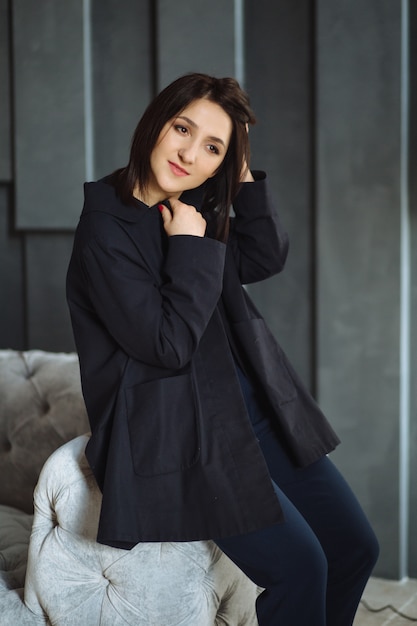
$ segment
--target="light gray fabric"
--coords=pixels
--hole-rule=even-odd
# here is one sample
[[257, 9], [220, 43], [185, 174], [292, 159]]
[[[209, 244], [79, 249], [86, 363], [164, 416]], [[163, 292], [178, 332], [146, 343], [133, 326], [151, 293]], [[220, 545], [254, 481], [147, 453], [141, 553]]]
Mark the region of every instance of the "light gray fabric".
[[45, 619], [39, 621], [36, 617], [25, 605], [23, 601], [23, 591], [26, 568], [27, 553], [32, 524], [33, 516], [8, 506], [0, 505], [0, 626], [31, 626], [38, 623], [45, 624]]
[[41, 617], [45, 611], [53, 624], [61, 626], [127, 626], [197, 626], [230, 625], [253, 626], [257, 623], [254, 611], [257, 589], [212, 542], [166, 543], [143, 543], [128, 551], [97, 544], [95, 540], [101, 497], [84, 455], [84, 449], [89, 437], [81, 436], [64, 445], [51, 456], [42, 470], [35, 493], [35, 515], [29, 551], [28, 570], [25, 591], [25, 602], [33, 612]]
[[[129, 552], [97, 544], [95, 540], [101, 497], [84, 455], [84, 449], [88, 436], [77, 436], [88, 431], [88, 422], [81, 393], [78, 360], [75, 354], [60, 354], [34, 350], [23, 352], [0, 349], [0, 626], [123, 626], [256, 626], [255, 600], [259, 591], [212, 542], [142, 544]], [[45, 462], [36, 490], [36, 510], [24, 593], [27, 556], [33, 517], [33, 489]]]
[[89, 427], [81, 391], [78, 359], [75, 354], [57, 353], [50, 353], [39, 350], [20, 352], [12, 350], [0, 350], [0, 477], [0, 503], [9, 505], [29, 513], [33, 512], [33, 490], [43, 464], [51, 453], [65, 442], [87, 431]]

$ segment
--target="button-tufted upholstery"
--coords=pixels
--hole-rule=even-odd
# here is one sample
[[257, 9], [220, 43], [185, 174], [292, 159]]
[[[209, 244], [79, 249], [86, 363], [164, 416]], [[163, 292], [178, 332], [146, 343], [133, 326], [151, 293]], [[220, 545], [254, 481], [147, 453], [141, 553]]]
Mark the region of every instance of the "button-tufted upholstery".
[[29, 513], [33, 512], [33, 490], [43, 464], [50, 454], [62, 444], [78, 435], [86, 432], [89, 428], [81, 393], [78, 359], [75, 354], [49, 353], [38, 350], [19, 352], [11, 350], [0, 350], [0, 477], [0, 503], [18, 508]]
[[[254, 606], [258, 590], [212, 542], [172, 543], [143, 543], [129, 552], [97, 544], [95, 540], [101, 497], [84, 455], [88, 424], [81, 394], [77, 356], [73, 354], [56, 354], [39, 351], [18, 352], [11, 350], [0, 351], [0, 626], [32, 626], [36, 624], [62, 626], [256, 626]], [[33, 488], [37, 481], [33, 531], [31, 537], [25, 586], [23, 590], [32, 517]]]
[[[0, 626], [32, 626], [39, 622], [23, 603], [23, 590], [30, 533], [32, 525], [33, 501], [33, 490], [44, 462], [54, 450], [69, 440], [88, 431], [88, 422], [81, 394], [78, 360], [75, 354], [48, 353], [40, 350], [21, 352], [13, 350], [0, 350]], [[40, 623], [46, 623], [43, 617]]]
[[43, 468], [35, 493], [35, 515], [29, 552], [28, 573], [25, 591], [25, 601], [33, 612], [41, 616], [43, 611], [48, 615], [52, 623], [64, 626], [83, 624], [90, 626], [123, 626], [127, 624], [142, 626], [211, 626], [218, 624], [250, 626], [256, 623], [254, 613], [256, 588], [212, 542], [168, 543], [143, 543], [128, 551], [97, 544], [95, 540], [101, 497], [84, 455], [84, 449], [89, 437], [81, 436], [63, 446], [51, 456]]

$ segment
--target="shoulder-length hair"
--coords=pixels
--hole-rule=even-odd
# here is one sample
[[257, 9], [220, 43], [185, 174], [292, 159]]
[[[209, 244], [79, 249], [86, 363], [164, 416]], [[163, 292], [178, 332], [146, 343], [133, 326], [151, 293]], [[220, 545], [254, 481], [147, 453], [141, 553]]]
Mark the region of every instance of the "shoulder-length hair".
[[239, 190], [243, 163], [248, 162], [250, 156], [247, 125], [256, 123], [247, 95], [233, 77], [217, 78], [201, 73], [191, 73], [178, 78], [159, 93], [146, 109], [136, 128], [132, 139], [129, 162], [126, 167], [116, 172], [116, 183], [119, 194], [124, 202], [131, 202], [135, 187], [146, 191], [151, 175], [150, 158], [161, 131], [165, 124], [180, 114], [189, 104], [198, 99], [207, 99], [219, 105], [229, 116], [232, 122], [232, 131], [229, 145], [224, 159], [214, 177], [207, 180], [204, 186], [202, 210], [209, 222], [215, 221], [215, 235], [218, 239], [225, 240], [228, 233], [229, 213], [232, 202]]

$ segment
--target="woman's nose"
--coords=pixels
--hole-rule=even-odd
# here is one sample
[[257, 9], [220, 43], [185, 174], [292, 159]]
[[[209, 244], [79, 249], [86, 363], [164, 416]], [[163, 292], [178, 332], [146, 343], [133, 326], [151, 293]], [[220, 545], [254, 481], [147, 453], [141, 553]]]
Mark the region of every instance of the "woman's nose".
[[195, 145], [191, 145], [185, 148], [184, 147], [179, 150], [178, 153], [181, 159], [184, 163], [193, 164], [196, 158], [196, 147]]

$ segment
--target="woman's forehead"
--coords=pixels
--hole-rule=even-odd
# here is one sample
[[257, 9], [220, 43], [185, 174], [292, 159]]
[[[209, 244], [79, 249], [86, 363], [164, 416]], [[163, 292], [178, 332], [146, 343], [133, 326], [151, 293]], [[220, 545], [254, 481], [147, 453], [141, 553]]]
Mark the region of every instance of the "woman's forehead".
[[226, 111], [218, 104], [208, 99], [202, 98], [193, 101], [178, 113], [175, 119], [183, 119], [197, 130], [208, 136], [214, 136], [222, 140], [225, 144], [229, 142], [232, 129], [232, 120]]

